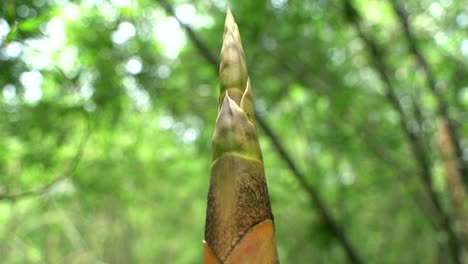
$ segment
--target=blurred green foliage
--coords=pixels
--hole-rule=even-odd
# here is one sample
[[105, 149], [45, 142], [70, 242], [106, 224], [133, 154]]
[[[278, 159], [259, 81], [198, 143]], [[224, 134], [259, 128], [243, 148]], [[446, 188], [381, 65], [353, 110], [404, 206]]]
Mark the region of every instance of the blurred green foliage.
[[[0, 195], [0, 263], [200, 263], [211, 156], [211, 137], [217, 112], [218, 82], [216, 72], [175, 20], [154, 0], [92, 0], [70, 1], [48, 0], [2, 0], [0, 4]], [[375, 69], [367, 47], [345, 16], [344, 2], [338, 0], [294, 1], [282, 0], [260, 1], [237, 0], [229, 2], [240, 29], [258, 112], [267, 120], [309, 182], [318, 192], [364, 261], [370, 263], [448, 263], [445, 233], [433, 226], [425, 210], [429, 200], [418, 177], [418, 167], [399, 123], [401, 117], [387, 100], [383, 83]], [[448, 213], [454, 215], [437, 142], [436, 101], [427, 86], [424, 73], [411, 55], [399, 20], [388, 1], [357, 0], [352, 2], [361, 15], [363, 30], [377, 42], [411, 129], [421, 137], [431, 162], [435, 189]], [[404, 1], [419, 47], [431, 66], [438, 88], [447, 102], [465, 154], [468, 160], [468, 14], [464, 0]], [[259, 130], [276, 227], [279, 255], [282, 263], [346, 263], [346, 255], [264, 133]], [[177, 1], [171, 3], [182, 22], [189, 24], [208, 49], [218, 55], [221, 45], [226, 1]], [[421, 121], [413, 110], [415, 104], [421, 111]]]

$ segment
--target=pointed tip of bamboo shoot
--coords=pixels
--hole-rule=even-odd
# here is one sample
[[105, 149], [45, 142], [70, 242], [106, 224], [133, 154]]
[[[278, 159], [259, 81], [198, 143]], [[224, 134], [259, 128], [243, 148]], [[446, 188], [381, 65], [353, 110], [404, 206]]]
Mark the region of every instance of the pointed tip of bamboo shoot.
[[229, 21], [233, 21], [235, 23], [234, 17], [233, 16], [229, 5], [228, 5], [226, 13], [226, 17], [225, 24], [227, 24], [228, 19]]
[[236, 31], [237, 29], [237, 25], [233, 15], [229, 6], [228, 7], [226, 12], [225, 25], [225, 30], [228, 29], [233, 30], [231, 31]]
[[220, 82], [220, 92], [218, 112], [215, 131], [213, 138], [213, 161], [224, 153], [230, 151], [236, 151], [240, 154], [245, 155], [257, 160], [262, 160], [261, 152], [257, 140], [257, 134], [254, 122], [254, 113], [253, 98], [245, 61], [238, 28], [229, 8], [226, 15], [225, 29], [220, 59], [220, 70], [219, 74]]
[[231, 11], [229, 7], [228, 7], [225, 20], [224, 31], [223, 37], [225, 38], [228, 33], [232, 34], [235, 40], [235, 41], [240, 48], [242, 50], [243, 50], [242, 45], [240, 34], [237, 24]]
[[[221, 59], [219, 72], [220, 78], [220, 98], [219, 103], [221, 104], [224, 98], [224, 94], [229, 90], [231, 91], [231, 99], [235, 101], [239, 106], [242, 95], [245, 91], [246, 83], [248, 77], [244, 54], [239, 31], [236, 23], [229, 8], [228, 8], [226, 16], [224, 33], [220, 59]], [[234, 90], [238, 90], [238, 92], [234, 92]]]

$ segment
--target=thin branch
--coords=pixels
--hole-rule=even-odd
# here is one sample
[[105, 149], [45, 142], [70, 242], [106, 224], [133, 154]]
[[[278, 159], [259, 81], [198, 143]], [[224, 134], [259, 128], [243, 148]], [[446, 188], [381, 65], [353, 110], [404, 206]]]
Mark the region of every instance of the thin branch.
[[[256, 112], [256, 119], [259, 125], [269, 138], [276, 150], [300, 185], [307, 193], [313, 205], [318, 212], [324, 219], [331, 231], [342, 245], [349, 259], [353, 263], [362, 263], [353, 246], [348, 239], [345, 233], [338, 224], [326, 207], [324, 202], [321, 199], [316, 189], [308, 184], [305, 175], [301, 172], [293, 161], [290, 155], [286, 151], [283, 145], [272, 129], [263, 118], [263, 117]], [[186, 31], [189, 37], [194, 43], [203, 56], [212, 66], [218, 73], [219, 58], [213, 54], [204, 42], [203, 42], [189, 25], [183, 23], [176, 15], [172, 6], [164, 0], [158, 0], [162, 7], [172, 16], [173, 16]]]
[[451, 221], [448, 214], [444, 210], [436, 192], [432, 186], [432, 174], [430, 162], [423, 145], [418, 137], [409, 127], [409, 120], [405, 113], [394, 88], [390, 77], [388, 68], [383, 60], [383, 53], [378, 46], [375, 40], [374, 40], [364, 32], [361, 21], [363, 21], [359, 13], [350, 0], [343, 0], [346, 18], [354, 26], [357, 31], [359, 36], [367, 47], [371, 60], [381, 79], [384, 85], [387, 99], [399, 116], [400, 125], [408, 141], [412, 153], [418, 165], [420, 178], [430, 199], [432, 204], [440, 217], [439, 223], [440, 227], [444, 229], [449, 238], [449, 243], [453, 259], [455, 263], [462, 263], [460, 252], [460, 243], [451, 225]]
[[75, 171], [83, 154], [84, 148], [89, 137], [89, 129], [84, 135], [80, 143], [74, 156], [69, 162], [64, 170], [56, 175], [53, 179], [46, 184], [38, 188], [31, 190], [23, 192], [10, 194], [6, 191], [0, 193], [0, 201], [16, 201], [23, 198], [38, 196], [42, 195], [46, 193], [56, 184], [62, 180], [67, 178], [71, 174]]
[[[416, 59], [417, 62], [423, 70], [425, 74], [427, 84], [434, 97], [436, 98], [437, 106], [437, 111], [440, 116], [447, 120], [448, 124], [449, 139], [453, 142], [455, 152], [459, 160], [458, 164], [462, 164], [463, 160], [462, 156], [463, 153], [459, 138], [453, 123], [449, 117], [448, 110], [448, 106], [442, 94], [440, 89], [437, 89], [436, 84], [431, 66], [428, 63], [418, 46], [416, 38], [409, 21], [407, 12], [405, 10], [396, 0], [391, 0], [392, 5], [395, 12], [398, 17], [402, 27], [403, 27], [410, 51]], [[463, 175], [463, 180], [465, 184], [465, 188], [468, 188], [468, 167], [463, 166], [459, 166], [460, 174]]]

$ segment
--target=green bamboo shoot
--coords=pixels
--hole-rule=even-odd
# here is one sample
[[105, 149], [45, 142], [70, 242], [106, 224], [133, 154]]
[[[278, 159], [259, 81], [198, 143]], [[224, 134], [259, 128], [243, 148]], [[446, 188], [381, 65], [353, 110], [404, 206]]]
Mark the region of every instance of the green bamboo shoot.
[[256, 129], [253, 98], [238, 27], [229, 9], [228, 9], [225, 22], [219, 74], [220, 78], [220, 92], [218, 114], [216, 125], [212, 141], [213, 152], [205, 230], [204, 263], [262, 263], [269, 264], [278, 263], [274, 230], [273, 219], [263, 164], [263, 160]]

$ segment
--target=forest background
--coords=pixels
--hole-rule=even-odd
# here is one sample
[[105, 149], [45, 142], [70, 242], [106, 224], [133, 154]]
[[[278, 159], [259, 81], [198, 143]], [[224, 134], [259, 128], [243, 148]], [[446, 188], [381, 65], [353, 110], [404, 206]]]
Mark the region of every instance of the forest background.
[[[0, 263], [200, 263], [211, 158], [211, 138], [217, 113], [218, 93], [218, 66], [227, 1], [138, 0], [1, 0], [0, 9]], [[260, 1], [238, 0], [229, 3], [240, 29], [255, 100], [260, 141], [275, 220], [280, 263], [462, 263], [467, 260], [468, 232], [466, 192], [468, 185], [468, 11], [465, 0], [331, 0], [299, 1], [277, 0]]]

